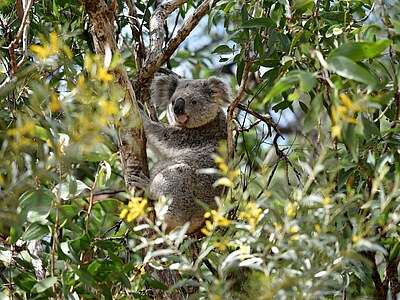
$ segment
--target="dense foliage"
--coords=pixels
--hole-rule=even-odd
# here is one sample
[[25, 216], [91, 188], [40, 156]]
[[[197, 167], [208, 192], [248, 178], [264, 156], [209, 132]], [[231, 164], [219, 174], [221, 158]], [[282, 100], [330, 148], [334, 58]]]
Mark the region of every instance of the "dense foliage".
[[[89, 21], [79, 1], [0, 1], [0, 161], [0, 299], [46, 299], [51, 297], [70, 299], [151, 299], [148, 287], [173, 290], [182, 289], [193, 299], [252, 299], [291, 298], [320, 299], [370, 297], [385, 299], [399, 292], [400, 150], [399, 118], [400, 114], [399, 75], [400, 4], [395, 1], [231, 1], [218, 1], [195, 31], [196, 44], [189, 38], [170, 59], [168, 66], [178, 73], [195, 78], [216, 74], [230, 82], [237, 92], [232, 98], [241, 102], [233, 121], [235, 154], [232, 160], [224, 147], [216, 160], [221, 178], [217, 183], [231, 188], [226, 197], [218, 200], [219, 210], [207, 212], [202, 238], [185, 237], [185, 228], [166, 234], [161, 220], [167, 203], [160, 203], [153, 208], [158, 216], [154, 221], [146, 199], [129, 195], [125, 190], [121, 159], [118, 152], [118, 122], [130, 109], [121, 101], [124, 91], [114, 84], [113, 69], [126, 68], [131, 75], [135, 74], [134, 45], [126, 2], [118, 1], [115, 31], [121, 52], [99, 56], [94, 53]], [[143, 267], [147, 265], [177, 270], [181, 280], [175, 286], [167, 287], [149, 275]], [[168, 18], [168, 39], [201, 1], [190, 1]], [[155, 3], [138, 0], [136, 4], [141, 32], [146, 35]], [[31, 3], [29, 25], [24, 27], [24, 5]], [[150, 239], [142, 238], [141, 231], [150, 227], [157, 233]], [[150, 164], [157, 158], [149, 151]]]

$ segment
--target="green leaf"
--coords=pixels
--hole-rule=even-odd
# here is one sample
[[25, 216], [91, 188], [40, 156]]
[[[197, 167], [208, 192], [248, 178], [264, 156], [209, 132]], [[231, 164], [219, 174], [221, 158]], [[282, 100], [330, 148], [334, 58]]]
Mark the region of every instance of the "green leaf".
[[312, 101], [309, 109], [304, 119], [303, 129], [305, 133], [309, 132], [314, 129], [315, 129], [319, 121], [320, 117], [321, 110], [323, 105], [323, 98], [322, 94], [318, 94]]
[[164, 290], [168, 290], [168, 286], [167, 286], [150, 275], [146, 273], [147, 274], [143, 274], [144, 279], [153, 287], [159, 289]]
[[348, 58], [343, 56], [336, 56], [328, 59], [329, 69], [332, 71], [343, 77], [361, 82], [370, 85], [376, 85], [377, 82], [375, 77], [368, 71], [364, 68], [359, 65]]
[[50, 132], [46, 129], [40, 126], [36, 126], [35, 128], [36, 132], [36, 136], [42, 140], [45, 141], [47, 141], [50, 137], [51, 136]]
[[299, 83], [300, 90], [304, 92], [308, 92], [312, 89], [316, 82], [314, 75], [304, 71], [299, 70], [295, 70], [290, 72], [285, 76], [280, 79], [273, 87], [269, 93], [265, 96], [263, 103], [267, 103], [273, 98], [278, 95], [281, 94], [289, 89], [294, 87]]
[[301, 9], [305, 10], [303, 9], [311, 8], [313, 6], [314, 2], [313, 0], [295, 0], [294, 3], [294, 9], [296, 10]]
[[358, 145], [358, 141], [354, 124], [347, 124], [344, 131], [342, 131], [343, 135], [343, 140], [346, 144], [347, 145], [349, 150], [352, 155], [353, 158], [357, 163], [359, 159], [358, 151], [359, 153]]
[[10, 231], [10, 239], [9, 243], [12, 245], [16, 243], [21, 236], [22, 234], [22, 228], [21, 226], [17, 226], [13, 225], [15, 226], [11, 226]]
[[65, 181], [61, 183], [56, 185], [53, 190], [54, 194], [59, 196], [61, 199], [65, 200], [69, 200], [74, 198], [81, 194], [83, 191], [89, 189], [89, 188], [86, 184], [81, 181], [76, 179], [74, 176], [68, 175], [65, 180]]
[[381, 133], [379, 129], [375, 123], [369, 120], [363, 115], [362, 114], [362, 118], [361, 118], [364, 129], [364, 134], [367, 138], [371, 138], [372, 136], [379, 137], [380, 137]]
[[257, 18], [251, 19], [243, 23], [241, 27], [244, 28], [250, 28], [269, 27], [275, 27], [276, 25], [274, 21], [267, 17], [263, 17], [261, 18]]
[[57, 282], [57, 278], [56, 276], [52, 276], [44, 279], [38, 282], [33, 286], [32, 291], [34, 293], [40, 293], [50, 288]]
[[26, 241], [31, 240], [38, 240], [42, 238], [50, 233], [49, 227], [45, 225], [42, 225], [38, 223], [32, 223], [26, 230], [23, 234], [22, 237], [22, 239]]
[[83, 160], [89, 161], [92, 162], [98, 162], [104, 160], [109, 160], [112, 155], [112, 152], [105, 144], [99, 143], [92, 146], [92, 151], [83, 155]]
[[392, 40], [383, 40], [375, 42], [349, 42], [342, 45], [333, 51], [332, 50], [327, 59], [340, 56], [346, 57], [354, 62], [358, 62], [366, 59], [375, 57], [379, 55], [388, 47], [392, 44]]
[[225, 45], [221, 45], [219, 46], [212, 51], [212, 54], [220, 54], [218, 55], [225, 54], [232, 54], [233, 51], [232, 50], [229, 46]]
[[393, 247], [390, 251], [389, 257], [389, 261], [393, 261], [395, 257], [398, 257], [399, 251], [400, 246], [399, 248], [400, 241], [396, 241]]
[[55, 195], [50, 191], [46, 189], [38, 189], [33, 192], [27, 193], [22, 195], [18, 209], [18, 213], [24, 218], [26, 215], [26, 220], [31, 223], [38, 222], [43, 222], [46, 220], [55, 201]]

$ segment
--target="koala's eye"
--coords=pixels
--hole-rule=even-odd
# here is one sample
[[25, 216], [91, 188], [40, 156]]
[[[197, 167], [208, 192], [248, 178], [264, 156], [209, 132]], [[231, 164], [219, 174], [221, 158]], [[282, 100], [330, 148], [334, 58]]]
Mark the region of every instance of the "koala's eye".
[[175, 104], [175, 100], [172, 100], [171, 103], [173, 106]]
[[197, 103], [196, 99], [195, 101], [194, 99], [191, 103], [194, 105], [198, 104]]

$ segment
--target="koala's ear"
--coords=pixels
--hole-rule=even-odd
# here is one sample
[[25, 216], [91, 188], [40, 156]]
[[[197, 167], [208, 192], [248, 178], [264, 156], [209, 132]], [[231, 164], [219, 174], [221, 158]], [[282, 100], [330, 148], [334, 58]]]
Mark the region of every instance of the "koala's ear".
[[174, 76], [160, 76], [154, 78], [151, 89], [152, 93], [152, 101], [157, 108], [165, 109], [168, 104], [170, 99], [175, 91], [178, 84], [179, 79]]
[[231, 90], [229, 86], [224, 81], [217, 77], [213, 76], [212, 76], [205, 80], [207, 81], [206, 82], [207, 86], [210, 90], [212, 96], [216, 101], [222, 105], [231, 103]]

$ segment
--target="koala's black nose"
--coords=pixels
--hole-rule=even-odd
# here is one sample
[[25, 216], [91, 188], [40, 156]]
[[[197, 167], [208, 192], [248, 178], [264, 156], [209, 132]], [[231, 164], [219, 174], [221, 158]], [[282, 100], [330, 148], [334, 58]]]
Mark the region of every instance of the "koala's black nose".
[[185, 103], [184, 99], [180, 98], [178, 98], [175, 102], [173, 107], [175, 115], [179, 115], [183, 113], [184, 113], [185, 105]]

